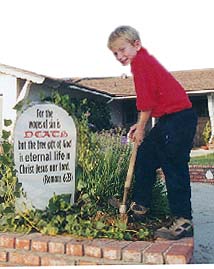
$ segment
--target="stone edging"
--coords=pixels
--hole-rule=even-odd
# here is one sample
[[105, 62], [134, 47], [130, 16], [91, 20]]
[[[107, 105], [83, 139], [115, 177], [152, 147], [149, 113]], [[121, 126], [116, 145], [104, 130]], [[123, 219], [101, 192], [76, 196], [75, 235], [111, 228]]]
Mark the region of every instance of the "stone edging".
[[191, 263], [194, 246], [194, 241], [193, 237], [181, 239], [176, 241], [170, 241], [156, 240], [155, 242], [139, 241], [122, 241], [107, 239], [95, 239], [91, 240], [87, 239], [76, 239], [70, 236], [50, 236], [42, 235], [39, 233], [32, 233], [27, 235], [15, 233], [0, 233], [0, 266], [55, 266], [88, 265], [110, 265], [147, 264], [186, 264]]

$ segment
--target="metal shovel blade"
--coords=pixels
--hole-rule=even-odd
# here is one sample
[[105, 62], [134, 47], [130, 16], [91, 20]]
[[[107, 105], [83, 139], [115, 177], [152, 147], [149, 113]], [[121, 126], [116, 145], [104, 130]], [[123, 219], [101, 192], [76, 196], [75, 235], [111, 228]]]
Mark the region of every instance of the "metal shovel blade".
[[108, 203], [115, 208], [119, 209], [121, 204], [119, 199], [116, 198], [116, 197], [112, 197], [108, 199]]

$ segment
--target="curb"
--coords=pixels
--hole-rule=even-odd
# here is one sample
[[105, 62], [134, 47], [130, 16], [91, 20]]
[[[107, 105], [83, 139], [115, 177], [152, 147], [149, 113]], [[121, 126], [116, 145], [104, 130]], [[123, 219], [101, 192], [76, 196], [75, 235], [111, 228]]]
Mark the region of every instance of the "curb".
[[126, 265], [131, 264], [135, 265], [150, 264], [186, 264], [191, 263], [194, 246], [194, 241], [193, 237], [180, 239], [175, 241], [156, 240], [155, 242], [139, 241], [123, 241], [108, 239], [78, 239], [71, 236], [48, 236], [37, 233], [24, 234], [12, 233], [0, 233], [0, 266], [49, 266], [94, 265]]

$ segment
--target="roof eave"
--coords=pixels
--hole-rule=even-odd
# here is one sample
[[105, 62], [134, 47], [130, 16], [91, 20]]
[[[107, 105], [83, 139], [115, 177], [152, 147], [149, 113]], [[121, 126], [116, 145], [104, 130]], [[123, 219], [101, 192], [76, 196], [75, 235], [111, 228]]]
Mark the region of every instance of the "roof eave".
[[8, 75], [15, 76], [13, 77], [24, 79], [30, 81], [34, 83], [36, 83], [40, 84], [44, 82], [45, 78], [45, 76], [39, 75], [33, 72], [31, 72], [21, 69], [17, 68], [2, 64], [0, 64], [0, 73], [2, 73]]
[[68, 88], [73, 89], [79, 90], [85, 92], [90, 93], [96, 95], [102, 96], [106, 98], [111, 99], [115, 97], [116, 96], [112, 95], [102, 92], [95, 90], [90, 89], [86, 87], [83, 87], [78, 85], [72, 84], [73, 85], [69, 85]]
[[205, 89], [203, 90], [190, 90], [188, 91], [187, 89], [186, 93], [189, 95], [205, 95], [211, 93], [213, 93], [214, 91], [214, 89]]

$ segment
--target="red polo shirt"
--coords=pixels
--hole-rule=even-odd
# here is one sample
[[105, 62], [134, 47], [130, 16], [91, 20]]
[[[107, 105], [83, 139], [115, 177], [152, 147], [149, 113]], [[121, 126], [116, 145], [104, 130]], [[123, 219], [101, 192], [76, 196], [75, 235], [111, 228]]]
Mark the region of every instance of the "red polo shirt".
[[143, 48], [141, 48], [133, 60], [131, 64], [131, 70], [133, 75], [135, 86], [136, 93], [137, 97], [136, 104], [138, 111], [151, 111], [151, 117], [160, 117], [166, 114], [169, 114], [193, 107], [183, 87], [179, 83], [158, 61]]

